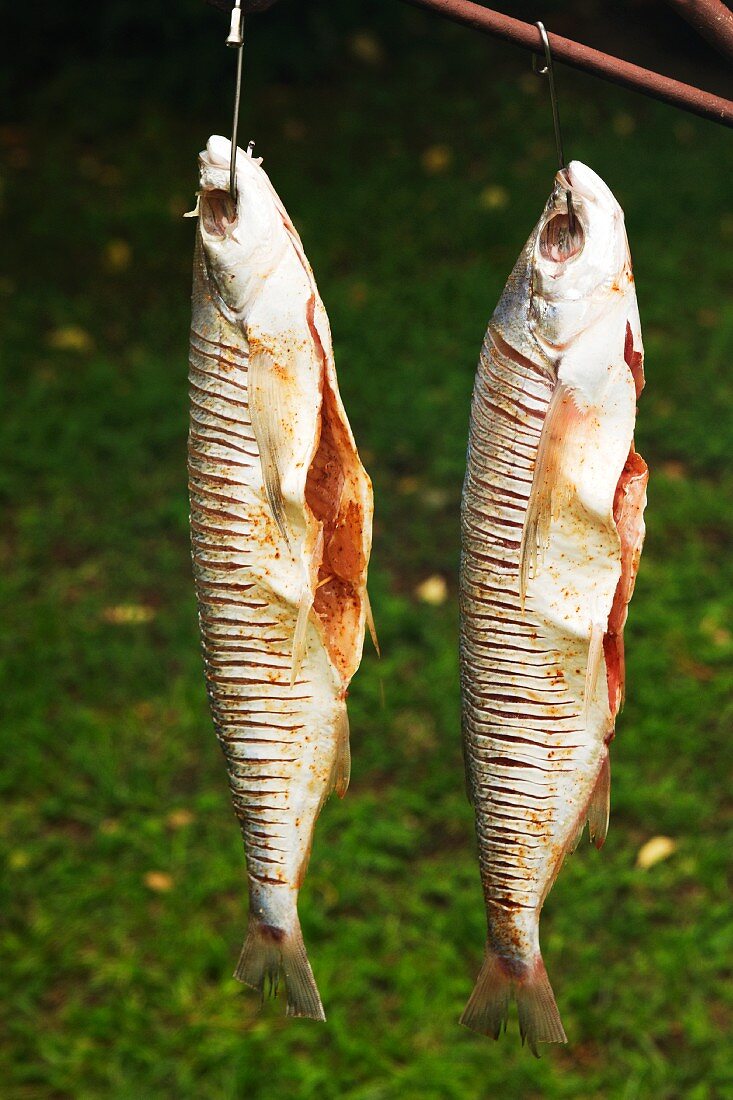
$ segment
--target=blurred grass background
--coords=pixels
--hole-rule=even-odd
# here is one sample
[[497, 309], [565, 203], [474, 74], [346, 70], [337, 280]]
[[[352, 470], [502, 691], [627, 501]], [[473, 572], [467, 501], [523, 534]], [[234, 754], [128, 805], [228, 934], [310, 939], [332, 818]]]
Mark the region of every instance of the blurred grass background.
[[[554, 150], [547, 93], [524, 54], [395, 4], [287, 2], [250, 22], [241, 139], [251, 138], [301, 232], [331, 318], [342, 393], [375, 489], [377, 512], [371, 590], [384, 658], [367, 653], [350, 695], [354, 766], [348, 798], [325, 806], [300, 907], [305, 938], [329, 1018], [325, 1026], [284, 1019], [282, 1002], [264, 1005], [230, 978], [247, 922], [244, 859], [204, 695], [188, 549], [186, 482], [187, 342], [193, 226], [180, 217], [194, 202], [197, 149], [229, 126], [234, 56], [223, 47], [227, 18], [197, 2], [144, 6], [118, 1], [95, 8], [71, 5], [7, 13], [17, 57], [2, 75], [0, 345], [4, 400], [0, 463], [2, 695], [0, 950], [0, 1094], [12, 1100], [44, 1098], [461, 1098], [731, 1098], [733, 924], [727, 875], [731, 848], [733, 432], [733, 162], [730, 132], [563, 69], [558, 74], [566, 148], [605, 177], [626, 210], [647, 352], [647, 387], [640, 405], [637, 445], [651, 466], [648, 539], [628, 628], [628, 700], [613, 751], [612, 828], [601, 855], [584, 845], [567, 863], [544, 910], [543, 948], [570, 1042], [535, 1061], [511, 1031], [496, 1045], [457, 1026], [482, 956], [484, 918], [461, 760], [456, 650], [458, 514], [472, 376], [488, 316], [552, 185]], [[660, 6], [657, 47], [631, 32], [643, 14], [639, 6], [586, 3], [517, 5], [524, 17], [647, 62], [724, 91], [724, 72]], [[657, 835], [672, 838], [672, 855], [643, 870], [637, 852]]]

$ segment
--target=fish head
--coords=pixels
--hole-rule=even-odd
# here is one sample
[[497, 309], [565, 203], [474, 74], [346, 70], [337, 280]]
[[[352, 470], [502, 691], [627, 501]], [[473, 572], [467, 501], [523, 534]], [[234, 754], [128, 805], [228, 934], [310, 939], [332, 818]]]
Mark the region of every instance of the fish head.
[[224, 305], [237, 316], [245, 316], [250, 304], [274, 269], [287, 246], [282, 214], [270, 181], [261, 166], [261, 160], [238, 148], [236, 156], [235, 197], [230, 192], [230, 168], [231, 142], [222, 136], [212, 136], [199, 156], [200, 180], [197, 209], [200, 235], [209, 278], [213, 280]]
[[620, 294], [633, 282], [630, 257], [622, 209], [606, 184], [593, 170], [580, 162], [574, 161], [557, 173], [553, 190], [535, 234], [532, 279], [533, 318], [538, 334], [548, 349], [562, 350], [576, 336], [599, 320], [618, 300]]

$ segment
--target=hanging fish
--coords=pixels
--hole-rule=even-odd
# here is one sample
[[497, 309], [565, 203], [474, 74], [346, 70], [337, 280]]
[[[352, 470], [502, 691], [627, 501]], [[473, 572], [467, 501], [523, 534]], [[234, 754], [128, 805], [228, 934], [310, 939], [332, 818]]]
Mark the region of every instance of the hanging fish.
[[469, 795], [474, 806], [488, 929], [485, 960], [461, 1023], [496, 1038], [506, 1023], [510, 999], [516, 998], [521, 1033], [535, 1053], [538, 1043], [567, 1041], [539, 948], [539, 915], [567, 853], [575, 849], [587, 820], [591, 840], [600, 848], [606, 835], [609, 810], [609, 748], [624, 686], [623, 630], [642, 548], [648, 471], [633, 445], [636, 402], [644, 383], [642, 342], [631, 264], [621, 208], [603, 181], [585, 165], [574, 162], [558, 173], [547, 207], [517, 262], [491, 320], [480, 358], [473, 396], [467, 466], [462, 505], [461, 664], [464, 745]]
[[256, 989], [274, 991], [283, 974], [289, 1015], [325, 1019], [300, 930], [296, 901], [307, 867], [315, 821], [329, 792], [344, 796], [349, 780], [350, 759], [346, 699], [348, 685], [360, 662], [365, 624], [371, 622], [366, 587], [373, 509], [371, 483], [361, 463], [338, 391], [328, 319], [298, 234], [257, 158], [237, 150], [236, 199], [229, 192], [230, 141], [214, 136], [201, 154], [190, 351], [189, 483], [193, 561], [208, 694], [215, 727], [226, 759], [233, 801], [246, 849], [250, 907], [249, 928], [235, 976]]

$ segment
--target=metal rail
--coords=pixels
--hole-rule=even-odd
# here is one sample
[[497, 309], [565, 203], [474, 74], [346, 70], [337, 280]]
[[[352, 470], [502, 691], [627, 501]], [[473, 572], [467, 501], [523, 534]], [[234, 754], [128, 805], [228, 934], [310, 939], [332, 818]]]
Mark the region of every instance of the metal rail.
[[[553, 58], [568, 65], [726, 126], [733, 127], [733, 102], [713, 94], [555, 34], [548, 34]], [[538, 55], [543, 55], [543, 45], [536, 26], [502, 14], [470, 0], [401, 0], [410, 5], [428, 10], [456, 22], [520, 46]], [[720, 0], [668, 0], [669, 4], [703, 36], [722, 52], [733, 56], [733, 12]], [[242, 8], [248, 12], [262, 11], [272, 6], [277, 0], [242, 0]], [[206, 0], [210, 5], [227, 11], [231, 10], [232, 0]]]
[[[565, 38], [555, 34], [548, 34], [553, 56], [556, 60], [700, 116], [733, 128], [733, 102]], [[410, 5], [432, 11], [453, 21], [513, 43], [538, 54], [543, 55], [542, 41], [536, 26], [520, 21], [468, 0], [402, 0]]]
[[722, 53], [733, 58], [733, 11], [721, 0], [667, 0], [668, 4], [693, 26], [696, 31]]

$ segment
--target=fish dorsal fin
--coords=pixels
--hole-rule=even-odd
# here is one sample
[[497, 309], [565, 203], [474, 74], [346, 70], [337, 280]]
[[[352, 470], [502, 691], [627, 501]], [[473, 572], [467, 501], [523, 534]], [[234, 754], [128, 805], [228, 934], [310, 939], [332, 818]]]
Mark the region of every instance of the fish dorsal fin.
[[286, 523], [284, 500], [282, 491], [281, 450], [278, 442], [281, 414], [279, 395], [275, 379], [275, 363], [270, 353], [250, 338], [248, 377], [249, 412], [259, 452], [265, 491], [273, 518], [285, 542], [290, 546]]

